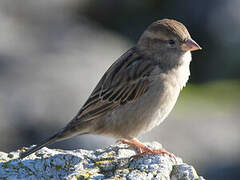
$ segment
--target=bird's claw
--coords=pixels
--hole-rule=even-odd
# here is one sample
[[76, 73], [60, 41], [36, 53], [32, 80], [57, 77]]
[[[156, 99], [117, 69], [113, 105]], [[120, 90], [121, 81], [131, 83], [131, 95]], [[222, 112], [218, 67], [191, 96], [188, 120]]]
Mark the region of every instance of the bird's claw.
[[129, 141], [125, 140], [122, 139], [117, 141], [118, 142], [122, 142], [120, 143], [126, 144], [136, 149], [137, 150], [137, 154], [131, 157], [132, 158], [136, 159], [144, 155], [156, 154], [161, 155], [161, 154], [169, 156], [172, 159], [174, 159], [174, 163], [177, 164], [177, 162], [176, 157], [172, 154], [163, 149], [153, 149], [143, 144], [137, 140], [133, 138], [134, 139], [129, 139]]

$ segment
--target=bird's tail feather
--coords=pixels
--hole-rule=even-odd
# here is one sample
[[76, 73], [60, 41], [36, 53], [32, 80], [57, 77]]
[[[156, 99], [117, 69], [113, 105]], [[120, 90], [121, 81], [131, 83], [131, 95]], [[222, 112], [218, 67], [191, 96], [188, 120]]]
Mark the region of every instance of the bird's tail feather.
[[58, 136], [58, 133], [56, 133], [56, 134], [46, 140], [42, 143], [32, 148], [25, 152], [21, 153], [19, 157], [22, 159], [37, 151], [42, 148], [55, 142], [60, 140]]
[[[35, 152], [44, 147], [53, 143], [67, 139], [75, 135], [77, 134], [75, 134], [70, 132], [68, 129], [65, 128], [63, 129], [44, 141], [38, 145], [32, 148], [25, 152], [21, 153], [20, 152], [19, 158], [23, 159], [24, 158]], [[86, 133], [78, 133], [78, 135], [84, 134]]]

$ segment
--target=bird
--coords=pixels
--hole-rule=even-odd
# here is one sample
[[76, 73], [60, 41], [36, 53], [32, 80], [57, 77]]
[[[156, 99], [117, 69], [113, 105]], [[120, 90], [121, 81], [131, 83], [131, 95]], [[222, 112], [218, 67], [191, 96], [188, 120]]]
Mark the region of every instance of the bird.
[[181, 23], [172, 19], [162, 19], [154, 22], [147, 27], [140, 37], [135, 45], [128, 50], [113, 63], [104, 74], [87, 100], [78, 112], [67, 125], [52, 136], [41, 143], [24, 152], [20, 153], [19, 157], [22, 159], [44, 147], [53, 143], [73, 137], [85, 134], [106, 135], [115, 138], [122, 143], [127, 144], [135, 148], [139, 154], [166, 154], [170, 156], [172, 154], [163, 149], [153, 149], [137, 140], [138, 136], [149, 131], [163, 122], [172, 110], [176, 102], [180, 92], [186, 84], [190, 75], [190, 63], [192, 59], [191, 51], [200, 50], [201, 48], [191, 37], [186, 27]]

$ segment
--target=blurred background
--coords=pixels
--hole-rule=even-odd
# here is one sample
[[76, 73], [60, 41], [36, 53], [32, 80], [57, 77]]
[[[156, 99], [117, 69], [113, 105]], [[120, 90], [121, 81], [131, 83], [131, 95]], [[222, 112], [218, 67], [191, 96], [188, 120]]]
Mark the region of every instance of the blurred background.
[[[140, 35], [151, 22], [164, 18], [173, 18], [185, 24], [190, 32], [193, 39], [201, 45], [204, 50], [193, 52], [190, 83], [182, 92], [173, 112], [163, 124], [152, 131], [140, 137], [141, 141], [158, 141], [169, 151], [183, 158], [185, 162], [192, 164], [202, 176], [208, 179], [239, 179], [240, 161], [240, 110], [240, 10], [240, 0], [234, 0], [190, 1], [144, 0], [140, 1], [134, 0], [129, 1], [97, 0], [40, 0], [36, 1], [28, 0], [1, 0], [0, 5], [0, 151], [10, 152], [22, 147], [38, 143], [52, 134], [65, 125], [76, 114], [107, 68], [123, 53], [135, 43]], [[101, 148], [116, 142], [110, 138], [88, 135], [70, 139], [50, 146], [52, 148], [74, 149], [79, 148], [92, 149]]]

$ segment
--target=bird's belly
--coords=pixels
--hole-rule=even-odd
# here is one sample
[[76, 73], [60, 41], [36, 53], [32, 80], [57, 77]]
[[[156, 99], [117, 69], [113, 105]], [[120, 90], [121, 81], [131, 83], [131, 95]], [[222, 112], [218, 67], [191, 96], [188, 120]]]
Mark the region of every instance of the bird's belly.
[[111, 135], [118, 138], [131, 137], [135, 137], [145, 132], [150, 130], [154, 127], [158, 125], [165, 119], [172, 109], [176, 101], [179, 94], [180, 88], [179, 90], [172, 84], [166, 81], [166, 82], [159, 79], [152, 83], [151, 88], [142, 96], [136, 101], [125, 105], [115, 109], [113, 112], [109, 113], [105, 119], [105, 124], [108, 124], [108, 127], [105, 128], [105, 134]]
[[143, 133], [150, 130], [156, 126], [158, 126], [169, 114], [173, 108], [175, 104], [180, 91], [180, 90], [176, 89], [176, 86], [174, 86], [168, 82], [164, 82], [164, 84], [161, 80], [159, 83], [155, 83], [155, 87], [153, 87], [150, 91], [148, 95], [147, 93], [146, 99], [148, 99], [148, 101], [144, 101], [145, 106], [146, 110], [143, 116], [142, 115], [141, 123], [144, 125], [139, 133]]

